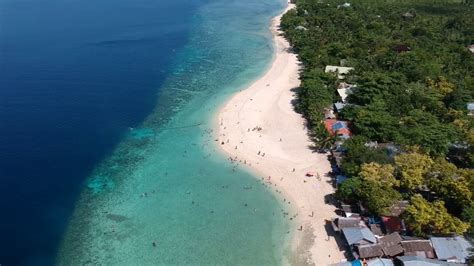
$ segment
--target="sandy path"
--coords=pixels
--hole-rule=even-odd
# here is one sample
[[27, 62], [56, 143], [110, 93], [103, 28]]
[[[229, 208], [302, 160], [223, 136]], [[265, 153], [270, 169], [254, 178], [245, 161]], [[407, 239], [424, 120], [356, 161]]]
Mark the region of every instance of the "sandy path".
[[[234, 95], [224, 106], [217, 115], [219, 145], [227, 153], [243, 161], [268, 182], [276, 184], [274, 188], [280, 192], [285, 204], [289, 203], [299, 215], [292, 222], [294, 226], [294, 241], [290, 263], [296, 265], [308, 264], [321, 265], [338, 262], [344, 258], [333, 237], [328, 238], [325, 226], [325, 220], [334, 217], [334, 207], [325, 203], [325, 196], [334, 192], [327, 175], [330, 171], [330, 166], [326, 155], [312, 152], [308, 147], [312, 144], [307, 135], [307, 131], [303, 117], [294, 111], [292, 102], [295, 98], [295, 94], [292, 89], [298, 87], [300, 83], [298, 76], [299, 64], [296, 55], [288, 51], [290, 45], [279, 33], [278, 28], [281, 16], [277, 16], [272, 22], [271, 29], [273, 33], [276, 50], [276, 57], [271, 67], [266, 74], [246, 89]], [[320, 178], [304, 176], [308, 172], [320, 173]], [[288, 9], [294, 7], [290, 5]]]

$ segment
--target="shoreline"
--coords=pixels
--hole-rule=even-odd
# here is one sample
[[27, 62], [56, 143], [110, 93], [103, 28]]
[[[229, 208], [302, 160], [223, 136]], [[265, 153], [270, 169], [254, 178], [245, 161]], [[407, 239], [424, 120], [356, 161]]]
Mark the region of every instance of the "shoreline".
[[[291, 231], [290, 256], [286, 258], [289, 264], [325, 265], [340, 262], [344, 257], [333, 236], [328, 236], [326, 221], [335, 216], [335, 207], [325, 203], [326, 195], [334, 193], [329, 174], [331, 167], [326, 155], [312, 152], [310, 148], [312, 143], [308, 136], [304, 118], [294, 111], [292, 103], [295, 98], [294, 89], [300, 85], [299, 74], [300, 65], [296, 54], [292, 53], [290, 45], [281, 34], [279, 28], [281, 16], [295, 6], [289, 3], [283, 12], [272, 20], [270, 29], [273, 37], [274, 57], [271, 64], [264, 74], [247, 88], [235, 94], [218, 109], [215, 121], [219, 149], [232, 158], [236, 158], [235, 162], [242, 161], [239, 165], [247, 168], [264, 183], [280, 198], [282, 206], [290, 207], [292, 211], [285, 217], [291, 225]], [[306, 172], [313, 172], [322, 178], [307, 177]]]

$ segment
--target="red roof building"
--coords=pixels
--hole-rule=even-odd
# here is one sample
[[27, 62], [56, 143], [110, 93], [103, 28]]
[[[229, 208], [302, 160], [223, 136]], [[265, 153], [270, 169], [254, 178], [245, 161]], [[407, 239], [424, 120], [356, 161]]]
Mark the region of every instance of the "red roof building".
[[406, 227], [405, 226], [403, 220], [398, 217], [392, 216], [381, 216], [381, 219], [385, 228], [385, 229], [388, 234], [396, 232], [402, 232], [406, 231]]
[[333, 119], [326, 119], [324, 122], [325, 127], [328, 132], [332, 135], [336, 135], [345, 138], [349, 138], [352, 134], [349, 128], [349, 123], [350, 122]]

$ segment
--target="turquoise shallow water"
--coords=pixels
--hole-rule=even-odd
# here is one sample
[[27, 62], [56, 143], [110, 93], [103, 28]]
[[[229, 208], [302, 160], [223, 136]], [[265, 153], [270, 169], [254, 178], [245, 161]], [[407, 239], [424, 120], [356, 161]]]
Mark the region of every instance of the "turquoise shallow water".
[[231, 164], [217, 151], [212, 132], [212, 118], [218, 108], [231, 94], [244, 87], [264, 72], [271, 61], [272, 53], [271, 35], [268, 30], [270, 18], [282, 10], [284, 2], [275, 0], [264, 0], [256, 2], [251, 0], [228, 1], [215, 0], [201, 8], [193, 19], [196, 26], [187, 45], [176, 53], [171, 74], [161, 89], [156, 108], [139, 128], [130, 129], [114, 152], [93, 171], [78, 202], [57, 258], [59, 264], [66, 265], [89, 264], [124, 265], [175, 264], [195, 264], [216, 265], [229, 264], [252, 265], [270, 265], [281, 264], [287, 251], [285, 244], [289, 226], [281, 214], [282, 210], [277, 198], [260, 184], [258, 180], [242, 169], [233, 170]]

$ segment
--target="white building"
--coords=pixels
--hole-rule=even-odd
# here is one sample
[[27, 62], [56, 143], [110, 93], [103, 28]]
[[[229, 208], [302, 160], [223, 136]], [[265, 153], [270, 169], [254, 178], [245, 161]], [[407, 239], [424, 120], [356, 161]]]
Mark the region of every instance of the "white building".
[[354, 69], [355, 68], [350, 67], [334, 66], [329, 65], [325, 67], [325, 73], [327, 73], [334, 72], [338, 74], [338, 78], [340, 79], [344, 79], [345, 75]]
[[350, 95], [352, 93], [354, 86], [354, 85], [348, 83], [342, 82], [338, 85], [338, 87], [337, 91], [342, 100], [342, 103], [346, 103], [346, 100], [349, 94]]

